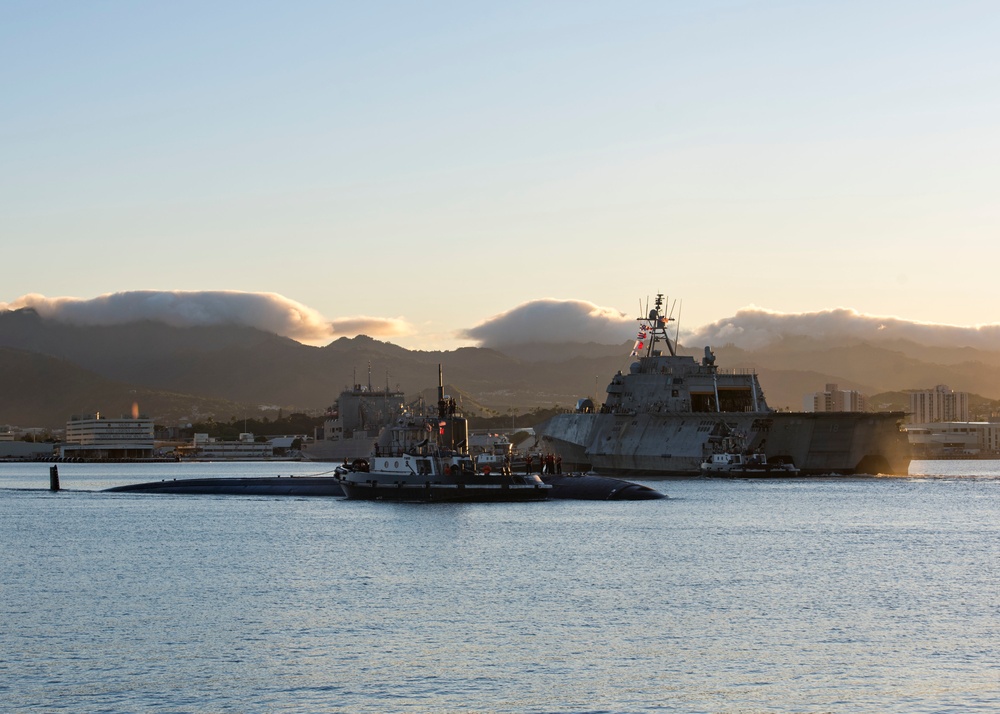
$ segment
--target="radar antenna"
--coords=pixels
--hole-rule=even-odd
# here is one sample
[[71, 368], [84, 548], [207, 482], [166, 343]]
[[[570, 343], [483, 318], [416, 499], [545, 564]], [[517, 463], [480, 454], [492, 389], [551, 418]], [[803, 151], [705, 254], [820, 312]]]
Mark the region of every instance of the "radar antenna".
[[680, 304], [678, 308], [677, 317], [675, 327], [675, 336], [674, 341], [675, 347], [679, 347], [679, 332], [681, 313], [682, 315], [683, 300], [680, 300]]
[[664, 298], [663, 293], [658, 293], [655, 300], [653, 309], [649, 310], [646, 317], [637, 319], [641, 323], [640, 332], [640, 338], [636, 343], [638, 348], [642, 343], [642, 336], [648, 329], [648, 343], [645, 347], [645, 356], [653, 356], [656, 343], [661, 341], [665, 343], [671, 356], [676, 356], [675, 348], [667, 332], [667, 324], [675, 319], [663, 314]]

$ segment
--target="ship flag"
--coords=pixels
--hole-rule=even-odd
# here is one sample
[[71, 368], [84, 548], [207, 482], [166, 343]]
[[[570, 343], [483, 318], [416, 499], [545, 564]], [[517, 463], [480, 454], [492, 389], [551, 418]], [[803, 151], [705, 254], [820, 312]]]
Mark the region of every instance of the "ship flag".
[[636, 356], [640, 350], [644, 348], [644, 344], [648, 334], [645, 325], [639, 329], [635, 343], [630, 356]]

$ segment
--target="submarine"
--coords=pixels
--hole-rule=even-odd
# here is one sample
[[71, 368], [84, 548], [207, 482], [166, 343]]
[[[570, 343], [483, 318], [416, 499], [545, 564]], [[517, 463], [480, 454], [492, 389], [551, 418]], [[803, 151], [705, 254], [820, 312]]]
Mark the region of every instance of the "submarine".
[[[272, 477], [239, 477], [176, 479], [118, 486], [107, 489], [104, 492], [190, 495], [252, 495], [344, 498], [345, 494], [336, 476], [276, 476]], [[541, 475], [542, 482], [552, 486], [548, 496], [552, 499], [595, 500], [645, 500], [664, 499], [666, 495], [647, 486], [623, 480], [587, 473], [583, 474], [561, 474]]]
[[188, 495], [234, 495], [363, 498], [367, 500], [411, 500], [416, 493], [418, 501], [496, 501], [567, 499], [582, 500], [644, 500], [665, 499], [666, 495], [647, 486], [595, 473], [553, 473], [551, 467], [538, 474], [513, 475], [509, 470], [511, 444], [507, 442], [501, 465], [495, 472], [493, 460], [478, 465], [469, 454], [468, 422], [457, 410], [456, 400], [445, 397], [442, 370], [438, 365], [438, 415], [434, 418], [402, 414], [382, 430], [371, 459], [357, 458], [321, 474], [280, 477], [210, 477], [173, 479], [111, 487], [104, 492]]

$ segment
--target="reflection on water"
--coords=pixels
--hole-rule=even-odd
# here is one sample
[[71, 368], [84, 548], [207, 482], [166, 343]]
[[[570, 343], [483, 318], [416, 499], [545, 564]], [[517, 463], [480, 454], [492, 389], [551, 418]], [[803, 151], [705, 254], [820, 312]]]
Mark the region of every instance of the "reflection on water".
[[667, 501], [512, 504], [381, 504], [328, 499], [104, 494], [101, 487], [165, 478], [320, 473], [325, 464], [241, 464], [59, 465], [64, 492], [49, 493], [47, 465], [0, 465], [0, 612], [5, 654], [0, 660], [0, 698], [10, 710], [123, 711], [604, 711], [749, 712], [992, 711], [999, 690], [995, 657], [1000, 536], [1000, 465], [995, 462], [915, 462], [911, 478], [832, 478], [768, 481], [682, 479], [649, 483], [670, 495]]

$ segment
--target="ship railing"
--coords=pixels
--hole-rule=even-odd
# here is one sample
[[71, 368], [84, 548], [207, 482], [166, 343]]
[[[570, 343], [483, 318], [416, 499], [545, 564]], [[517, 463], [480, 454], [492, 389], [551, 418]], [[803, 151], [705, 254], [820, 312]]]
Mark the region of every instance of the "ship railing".
[[599, 413], [605, 414], [624, 415], [628, 416], [631, 415], [635, 415], [639, 413], [639, 409], [616, 406], [607, 407], [603, 405]]
[[700, 368], [700, 372], [704, 374], [709, 374], [713, 373], [719, 375], [744, 376], [755, 376], [757, 373], [755, 368], [744, 368], [712, 369]]

